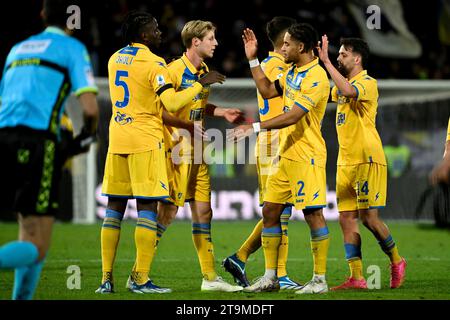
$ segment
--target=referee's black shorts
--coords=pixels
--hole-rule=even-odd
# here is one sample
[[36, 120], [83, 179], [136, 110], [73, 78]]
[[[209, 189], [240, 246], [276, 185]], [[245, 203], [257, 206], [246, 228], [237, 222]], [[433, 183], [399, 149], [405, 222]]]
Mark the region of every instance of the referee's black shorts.
[[2, 170], [2, 178], [0, 184], [0, 196], [2, 200], [0, 204], [20, 213], [24, 216], [32, 215], [45, 216], [55, 216], [58, 208], [58, 184], [61, 174], [61, 166], [59, 158], [58, 145], [56, 139], [47, 132], [24, 127], [15, 127], [13, 128], [4, 128], [0, 129], [0, 148], [1, 152], [0, 161], [0, 170]]

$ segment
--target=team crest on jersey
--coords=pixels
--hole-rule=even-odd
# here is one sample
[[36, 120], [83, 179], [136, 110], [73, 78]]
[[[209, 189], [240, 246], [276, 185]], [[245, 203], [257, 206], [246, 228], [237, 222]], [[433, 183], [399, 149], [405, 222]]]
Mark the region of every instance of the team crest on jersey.
[[346, 117], [345, 113], [339, 112], [337, 115], [337, 125], [340, 126], [344, 124], [345, 123], [345, 119]]
[[166, 84], [165, 79], [163, 75], [157, 75], [156, 79], [157, 81], [158, 86], [164, 86]]
[[130, 123], [133, 122], [133, 118], [132, 117], [127, 115], [128, 114], [121, 113], [117, 111], [116, 114], [116, 115], [114, 118], [115, 122], [119, 124], [120, 125], [125, 125]]
[[350, 98], [345, 96], [339, 95], [338, 98], [338, 104], [342, 105], [343, 104], [349, 103], [350, 102]]

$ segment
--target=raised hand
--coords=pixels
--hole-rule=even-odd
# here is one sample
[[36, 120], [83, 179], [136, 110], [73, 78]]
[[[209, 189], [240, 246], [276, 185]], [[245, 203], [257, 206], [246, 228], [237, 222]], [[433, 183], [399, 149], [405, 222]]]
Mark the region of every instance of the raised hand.
[[250, 124], [245, 124], [237, 127], [231, 130], [227, 130], [227, 140], [230, 141], [238, 142], [253, 134], [254, 133], [253, 126]]
[[205, 130], [201, 121], [196, 122], [192, 122], [192, 126], [189, 129], [189, 131], [194, 138], [194, 139], [199, 140], [209, 141], [209, 138]]
[[218, 72], [216, 71], [209, 71], [207, 74], [197, 81], [204, 86], [206, 85], [210, 85], [216, 83], [221, 83], [221, 84], [225, 81], [226, 77]]
[[242, 123], [245, 119], [245, 115], [241, 110], [234, 108], [230, 109], [226, 109], [226, 110], [224, 113], [224, 118], [230, 123], [237, 124]]
[[319, 55], [320, 60], [322, 60], [322, 62], [326, 63], [330, 62], [328, 54], [328, 40], [327, 35], [323, 35], [322, 37], [321, 46], [319, 44], [317, 48]]
[[256, 37], [254, 33], [251, 29], [247, 28], [243, 31], [242, 39], [243, 38], [245, 53], [248, 60], [252, 60], [257, 58], [257, 49], [258, 45]]

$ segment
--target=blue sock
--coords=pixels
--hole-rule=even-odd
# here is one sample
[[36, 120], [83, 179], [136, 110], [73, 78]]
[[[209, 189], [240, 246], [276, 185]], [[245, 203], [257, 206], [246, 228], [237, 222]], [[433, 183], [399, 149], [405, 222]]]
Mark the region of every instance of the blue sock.
[[6, 244], [0, 248], [0, 269], [14, 269], [22, 267], [27, 266], [35, 262], [38, 258], [39, 253], [37, 247], [33, 243], [25, 241], [14, 241]]
[[37, 287], [42, 269], [44, 264], [44, 260], [35, 263], [30, 266], [19, 268], [17, 268], [15, 272], [14, 285], [12, 299], [15, 300], [32, 300], [34, 294]]

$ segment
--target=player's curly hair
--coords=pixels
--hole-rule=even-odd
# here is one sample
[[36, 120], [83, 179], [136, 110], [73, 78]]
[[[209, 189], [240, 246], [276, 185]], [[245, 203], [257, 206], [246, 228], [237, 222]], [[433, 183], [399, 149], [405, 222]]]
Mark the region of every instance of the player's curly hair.
[[139, 40], [141, 36], [142, 30], [145, 26], [153, 21], [154, 17], [149, 13], [141, 11], [131, 11], [126, 17], [122, 25], [121, 31], [123, 40], [126, 44], [130, 44]]
[[300, 42], [304, 44], [303, 52], [307, 52], [318, 46], [319, 37], [317, 32], [310, 24], [306, 23], [297, 23], [290, 26], [287, 32], [289, 33], [291, 37]]
[[277, 16], [267, 23], [266, 28], [266, 34], [269, 39], [274, 47], [282, 32], [286, 31], [289, 27], [295, 23], [296, 23], [296, 20], [292, 18], [283, 16]]
[[342, 38], [340, 42], [341, 46], [342, 44], [346, 50], [350, 50], [354, 53], [359, 54], [361, 57], [361, 64], [363, 68], [366, 68], [368, 63], [370, 52], [369, 46], [368, 45], [363, 39], [357, 38]]

